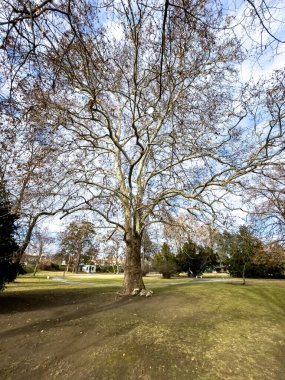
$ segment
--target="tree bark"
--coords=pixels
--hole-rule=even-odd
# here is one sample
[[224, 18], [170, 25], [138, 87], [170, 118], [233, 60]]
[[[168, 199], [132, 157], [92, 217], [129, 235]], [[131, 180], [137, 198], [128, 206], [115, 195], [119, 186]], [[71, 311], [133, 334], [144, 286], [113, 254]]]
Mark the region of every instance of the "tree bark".
[[126, 239], [126, 257], [124, 273], [124, 294], [131, 294], [135, 288], [140, 290], [145, 289], [145, 286], [143, 280], [141, 264], [141, 236], [131, 236]]

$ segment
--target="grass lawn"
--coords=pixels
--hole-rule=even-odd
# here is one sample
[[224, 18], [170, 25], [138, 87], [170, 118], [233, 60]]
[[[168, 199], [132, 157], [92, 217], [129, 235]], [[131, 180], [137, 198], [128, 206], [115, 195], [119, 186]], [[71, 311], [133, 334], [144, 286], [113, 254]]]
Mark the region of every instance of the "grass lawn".
[[[165, 280], [155, 277], [147, 277], [145, 282], [154, 292], [153, 298], [137, 297], [122, 297], [117, 293], [121, 290], [122, 276], [104, 275], [85, 276], [67, 275], [64, 282], [46, 278], [47, 273], [40, 273], [37, 277], [21, 276], [0, 295], [0, 380], [85, 379], [119, 379], [151, 379], [156, 380], [179, 379], [259, 379], [285, 379], [285, 281], [263, 280], [248, 280], [246, 287], [234, 282], [210, 282], [185, 278]], [[48, 273], [48, 275], [60, 277], [62, 273]]]

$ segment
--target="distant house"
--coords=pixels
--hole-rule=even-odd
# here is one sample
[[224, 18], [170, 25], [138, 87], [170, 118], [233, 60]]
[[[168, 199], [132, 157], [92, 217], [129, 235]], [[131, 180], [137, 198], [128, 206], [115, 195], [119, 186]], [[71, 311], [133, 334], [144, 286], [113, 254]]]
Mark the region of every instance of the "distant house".
[[80, 264], [79, 266], [79, 270], [80, 272], [91, 273], [96, 273], [96, 265], [94, 264], [95, 265]]

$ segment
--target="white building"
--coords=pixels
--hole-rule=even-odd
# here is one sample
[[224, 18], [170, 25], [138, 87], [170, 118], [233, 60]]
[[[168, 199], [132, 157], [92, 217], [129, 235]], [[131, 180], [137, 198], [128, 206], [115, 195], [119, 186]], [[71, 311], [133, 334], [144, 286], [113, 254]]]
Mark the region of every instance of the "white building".
[[80, 264], [79, 266], [79, 270], [80, 272], [91, 273], [96, 273], [96, 265], [94, 264], [95, 265], [91, 264], [93, 265]]

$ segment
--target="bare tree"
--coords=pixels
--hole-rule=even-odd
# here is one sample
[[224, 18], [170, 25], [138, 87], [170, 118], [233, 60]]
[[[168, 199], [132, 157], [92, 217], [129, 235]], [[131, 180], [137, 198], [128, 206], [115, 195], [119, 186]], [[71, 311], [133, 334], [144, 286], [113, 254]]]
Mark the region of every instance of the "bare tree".
[[[256, 100], [254, 110], [250, 110], [255, 119], [256, 129], [260, 136], [266, 143], [266, 154], [268, 154], [267, 148], [278, 153], [273, 155], [271, 161], [271, 165], [265, 167], [260, 171], [249, 176], [246, 181], [242, 181], [242, 191], [244, 198], [244, 204], [246, 204], [249, 212], [251, 221], [255, 226], [256, 232], [270, 242], [275, 241], [284, 244], [285, 222], [285, 197], [284, 193], [285, 179], [285, 130], [284, 126], [285, 116], [285, 75], [284, 71], [277, 71], [268, 82], [260, 82], [264, 92], [261, 91], [260, 87], [256, 86], [253, 95]], [[263, 136], [259, 128], [263, 122], [265, 117], [269, 120], [267, 132]], [[274, 140], [270, 139], [275, 134]]]
[[[141, 239], [147, 225], [164, 219], [164, 215], [176, 207], [183, 207], [193, 211], [214, 211], [218, 196], [218, 188], [227, 186], [252, 170], [256, 170], [269, 160], [273, 152], [270, 145], [276, 138], [276, 134], [268, 135], [269, 140], [261, 141], [255, 129], [245, 128], [246, 104], [238, 100], [237, 89], [233, 90], [236, 79], [234, 65], [241, 57], [239, 42], [226, 31], [215, 32], [213, 26], [221, 26], [221, 19], [202, 4], [193, 2], [190, 16], [176, 6], [168, 15], [167, 41], [171, 41], [164, 49], [164, 64], [162, 68], [159, 54], [163, 7], [151, 8], [139, 3], [117, 4], [112, 8], [112, 15], [122, 34], [120, 39], [114, 37], [105, 22], [98, 33], [98, 23], [95, 27], [89, 16], [82, 14], [80, 19], [85, 21], [85, 30], [78, 40], [62, 39], [58, 50], [51, 55], [47, 64], [59, 73], [54, 93], [49, 95], [49, 119], [61, 118], [74, 159], [69, 170], [81, 204], [68, 204], [69, 212], [84, 209], [93, 211], [108, 223], [112, 224], [123, 232], [126, 245], [125, 292], [130, 293], [136, 288], [143, 288], [140, 263]], [[262, 134], [266, 133], [268, 125], [264, 125], [263, 129]], [[241, 145], [245, 137], [248, 141]], [[39, 102], [41, 108], [46, 106]]]
[[123, 267], [123, 259], [122, 240], [121, 235], [115, 231], [111, 236], [112, 237], [108, 237], [108, 241], [105, 241], [105, 249], [104, 256], [109, 260], [107, 261], [112, 264], [113, 270], [115, 274], [119, 274], [120, 272], [120, 267]]
[[62, 165], [69, 183], [73, 182], [72, 193], [62, 208], [66, 214], [82, 210], [92, 210], [103, 224], [112, 225], [122, 232], [126, 247], [124, 290], [129, 295], [135, 288], [144, 289], [141, 268], [141, 248], [143, 232], [148, 225], [163, 221], [174, 209], [184, 208], [192, 212], [214, 213], [223, 192], [250, 172], [257, 172], [280, 153], [278, 126], [270, 124], [270, 118], [256, 129], [257, 120], [250, 114], [248, 105], [251, 101], [240, 89], [234, 63], [241, 62], [243, 54], [239, 41], [226, 26], [221, 10], [216, 11], [217, 2], [186, 1], [165, 9], [168, 3], [149, 0], [145, 3], [137, 2], [102, 2], [104, 17], [98, 19], [100, 4], [94, 7], [87, 2], [74, 9], [72, 22], [57, 28], [59, 19], [49, 27], [50, 39], [36, 56], [38, 69], [24, 90], [19, 78], [16, 86], [28, 97], [26, 112], [30, 120], [39, 119], [38, 108], [55, 130], [64, 130], [65, 145], [69, 151], [69, 157]]
[[251, 39], [252, 35], [251, 33], [257, 29], [260, 30], [257, 41], [255, 41], [261, 51], [264, 51], [270, 47], [271, 47], [273, 51], [278, 51], [279, 44], [284, 44], [285, 40], [280, 30], [284, 24], [285, 19], [284, 16], [284, 6], [277, 0], [262, 0], [258, 1], [250, 0], [246, 0], [246, 4], [244, 8], [242, 17], [244, 21], [244, 30]]
[[211, 239], [214, 232], [209, 224], [203, 222], [198, 220], [195, 216], [185, 212], [177, 216], [173, 216], [165, 220], [164, 227], [164, 238], [169, 244], [175, 248], [176, 254], [185, 242], [186, 243], [189, 239], [200, 245], [204, 246], [208, 246], [212, 248]]
[[[255, 185], [251, 187], [248, 193], [250, 206], [250, 219], [255, 228], [257, 233], [268, 241], [282, 244], [283, 246], [285, 243], [285, 193], [284, 189], [285, 183], [285, 173], [284, 166], [280, 166], [275, 169], [263, 173], [263, 175]], [[254, 196], [255, 201], [253, 205], [252, 201], [251, 201]]]
[[32, 125], [24, 114], [26, 103], [23, 99], [17, 109], [11, 110], [1, 103], [2, 107], [0, 130], [0, 148], [1, 162], [0, 164], [2, 176], [6, 182], [9, 195], [12, 205], [12, 211], [18, 216], [19, 222], [19, 248], [14, 258], [14, 262], [19, 262], [22, 256], [30, 242], [34, 228], [38, 225], [40, 221], [61, 211], [64, 206], [61, 191], [64, 186], [64, 198], [68, 197], [68, 193], [71, 194], [72, 190], [68, 188], [67, 184], [64, 177], [64, 170], [60, 162], [66, 159], [65, 153], [59, 131], [53, 131], [46, 121], [34, 117]]
[[263, 266], [269, 269], [270, 275], [273, 272], [276, 277], [274, 278], [284, 278], [285, 262], [285, 252], [284, 247], [277, 243], [270, 243], [263, 246], [263, 248], [256, 253], [253, 258], [253, 262], [254, 264]]
[[73, 267], [73, 272], [79, 272], [79, 266], [84, 255], [89, 254], [93, 255], [93, 258], [96, 253], [93, 242], [95, 233], [93, 223], [86, 221], [74, 221], [70, 223], [62, 234], [60, 244], [63, 257], [67, 256], [68, 268], [72, 263]]
[[41, 228], [37, 227], [39, 228], [35, 228], [33, 232], [33, 236], [29, 246], [32, 250], [37, 252], [37, 256], [33, 273], [33, 276], [35, 276], [37, 272], [38, 268], [43, 256], [45, 253], [47, 248], [53, 241], [53, 240], [46, 229]]

